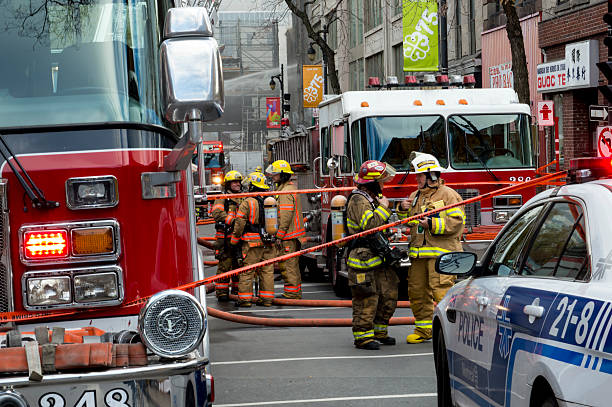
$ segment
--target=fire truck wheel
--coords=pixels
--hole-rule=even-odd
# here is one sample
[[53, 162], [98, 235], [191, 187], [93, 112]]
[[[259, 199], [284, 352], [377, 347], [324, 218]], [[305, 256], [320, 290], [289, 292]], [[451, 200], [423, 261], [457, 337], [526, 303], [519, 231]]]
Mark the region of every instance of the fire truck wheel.
[[337, 296], [344, 298], [351, 297], [347, 279], [338, 273], [341, 267], [341, 263], [342, 259], [341, 253], [338, 252], [337, 248], [333, 247], [328, 253], [327, 260], [327, 268], [329, 272], [329, 276], [332, 287]]

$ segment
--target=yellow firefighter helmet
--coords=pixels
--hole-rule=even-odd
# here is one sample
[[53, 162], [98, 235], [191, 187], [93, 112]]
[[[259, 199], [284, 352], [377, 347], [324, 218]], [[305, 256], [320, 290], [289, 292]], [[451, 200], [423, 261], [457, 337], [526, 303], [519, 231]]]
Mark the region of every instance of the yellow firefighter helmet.
[[224, 185], [230, 182], [235, 181], [240, 181], [244, 180], [242, 175], [239, 171], [233, 170], [225, 174], [224, 181]]
[[262, 173], [254, 172], [249, 175], [249, 184], [261, 189], [265, 190], [269, 190], [270, 188], [268, 184], [266, 183], [266, 179], [264, 175]]
[[288, 162], [284, 160], [277, 160], [267, 167], [266, 172], [266, 173], [271, 175], [285, 173], [290, 174], [294, 174]]

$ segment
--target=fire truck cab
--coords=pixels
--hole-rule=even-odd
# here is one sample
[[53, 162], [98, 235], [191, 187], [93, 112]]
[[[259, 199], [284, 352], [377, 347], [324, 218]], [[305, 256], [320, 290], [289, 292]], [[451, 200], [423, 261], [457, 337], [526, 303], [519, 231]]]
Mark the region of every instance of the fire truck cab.
[[[295, 139], [310, 140], [312, 165], [300, 158], [305, 152], [291, 153], [285, 144], [292, 144], [292, 140], [280, 141], [273, 146], [275, 159], [283, 158], [283, 153], [298, 168], [304, 168], [312, 176], [298, 176], [299, 187], [344, 187], [353, 185], [353, 176], [363, 162], [372, 159], [384, 161], [395, 167], [398, 173], [384, 193], [394, 204], [407, 197], [416, 187], [415, 176], [410, 174], [409, 155], [413, 150], [433, 154], [445, 169], [442, 178], [464, 198], [473, 197], [511, 183], [528, 180], [535, 176], [535, 163], [529, 106], [518, 103], [518, 95], [512, 89], [463, 89], [457, 88], [365, 91], [347, 92], [324, 100], [319, 106], [318, 128], [313, 128], [311, 134], [296, 134]], [[477, 252], [483, 253], [495, 233], [536, 191], [533, 187], [519, 194], [494, 198], [466, 206], [466, 232], [489, 232], [467, 235], [464, 245]], [[321, 236], [324, 241], [330, 241], [330, 203], [334, 193], [322, 192], [319, 200], [310, 199], [312, 205], [306, 216], [309, 232]], [[334, 288], [346, 292], [346, 272], [341, 250], [332, 249], [314, 254], [312, 260], [320, 267], [327, 266]], [[393, 236], [396, 245], [408, 245], [406, 232], [398, 229]]]
[[224, 103], [221, 59], [205, 7], [174, 8], [167, 0], [93, 0], [85, 2], [48, 2], [44, 0], [7, 0], [0, 15], [2, 63], [0, 67], [0, 309], [0, 406], [74, 407], [163, 405], [186, 407], [211, 405], [215, 395], [210, 371], [205, 288], [175, 289], [204, 278], [202, 259], [197, 246], [193, 180], [190, 164], [202, 134], [202, 122], [220, 117]]

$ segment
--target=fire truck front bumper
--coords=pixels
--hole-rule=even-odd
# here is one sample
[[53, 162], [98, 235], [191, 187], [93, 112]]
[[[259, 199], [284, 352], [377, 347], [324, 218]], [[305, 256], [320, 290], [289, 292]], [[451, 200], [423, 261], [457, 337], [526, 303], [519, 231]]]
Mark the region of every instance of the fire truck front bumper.
[[168, 362], [133, 368], [119, 368], [102, 371], [90, 371], [85, 373], [55, 374], [44, 375], [41, 381], [32, 381], [23, 376], [0, 377], [0, 405], [15, 407], [44, 407], [48, 406], [61, 407], [119, 407], [162, 406], [181, 407], [210, 406], [214, 400], [214, 388], [213, 379], [209, 371], [208, 358], [195, 358], [185, 361]]

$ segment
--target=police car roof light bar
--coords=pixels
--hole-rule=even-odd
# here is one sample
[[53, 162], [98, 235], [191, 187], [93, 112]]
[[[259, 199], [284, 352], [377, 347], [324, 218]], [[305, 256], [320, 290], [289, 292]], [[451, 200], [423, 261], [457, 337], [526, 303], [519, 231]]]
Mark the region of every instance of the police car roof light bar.
[[568, 183], [582, 183], [602, 178], [610, 178], [612, 175], [612, 159], [609, 157], [591, 157], [587, 158], [578, 158], [570, 160], [570, 167], [568, 175]]

